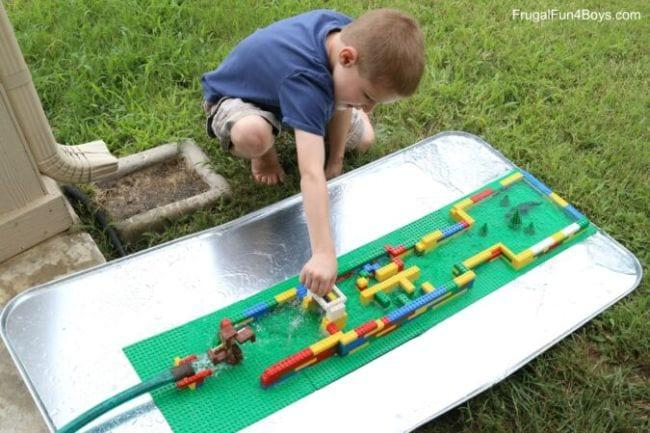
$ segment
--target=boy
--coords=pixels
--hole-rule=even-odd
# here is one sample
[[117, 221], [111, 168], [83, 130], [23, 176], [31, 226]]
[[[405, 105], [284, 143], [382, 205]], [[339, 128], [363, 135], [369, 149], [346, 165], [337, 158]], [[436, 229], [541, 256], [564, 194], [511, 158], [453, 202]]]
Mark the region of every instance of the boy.
[[[381, 9], [366, 13], [355, 20], [333, 11], [317, 10], [279, 21], [255, 32], [238, 44], [217, 69], [202, 76], [208, 136], [219, 138], [223, 150], [250, 160], [255, 181], [270, 185], [283, 181], [284, 174], [273, 143], [282, 123], [294, 129], [298, 163], [312, 255], [300, 272], [300, 282], [313, 292], [322, 296], [331, 290], [337, 275], [337, 262], [329, 223], [328, 196], [326, 180], [341, 173], [343, 156], [346, 149], [366, 150], [375, 138], [367, 115], [377, 103], [387, 103], [412, 94], [416, 89], [424, 69], [424, 38], [414, 18], [395, 10]], [[326, 165], [324, 137], [327, 137], [329, 156]]]

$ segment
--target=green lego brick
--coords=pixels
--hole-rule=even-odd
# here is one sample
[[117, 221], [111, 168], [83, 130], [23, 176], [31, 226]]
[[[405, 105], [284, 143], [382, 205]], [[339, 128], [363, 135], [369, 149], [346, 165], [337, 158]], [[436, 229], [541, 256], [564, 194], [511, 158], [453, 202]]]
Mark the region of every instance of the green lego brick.
[[382, 292], [379, 292], [374, 295], [375, 300], [380, 304], [382, 308], [385, 308], [389, 306], [391, 302], [389, 296]]
[[[420, 315], [383, 337], [373, 340], [365, 349], [343, 357], [335, 356], [316, 365], [304, 369], [279, 384], [263, 389], [259, 384], [259, 376], [270, 365], [310, 345], [322, 337], [319, 328], [321, 315], [311, 312], [303, 313], [297, 303], [291, 302], [280, 305], [251, 324], [257, 335], [256, 343], [243, 345], [245, 360], [238, 366], [219, 369], [216, 375], [195, 391], [177, 391], [172, 385], [152, 393], [155, 402], [174, 432], [218, 431], [223, 432], [240, 430], [360, 367], [423, 332], [595, 232], [588, 220], [579, 222], [586, 229], [564, 244], [537, 259], [521, 270], [516, 270], [501, 257], [479, 267], [473, 287], [463, 294], [433, 310]], [[488, 223], [490, 230], [484, 237], [474, 229], [464, 231], [422, 256], [413, 254], [405, 260], [406, 267], [416, 265], [421, 269], [421, 276], [414, 285], [428, 281], [436, 287], [449, 283], [455, 265], [500, 241], [516, 253], [536, 243], [573, 222], [569, 215], [526, 183], [518, 182], [471, 207], [468, 211], [478, 224]], [[255, 295], [215, 312], [127, 347], [123, 350], [141, 378], [146, 378], [170, 367], [174, 357], [203, 352], [212, 345], [221, 319], [240, 317], [242, 311], [297, 285], [297, 277], [293, 277]], [[353, 329], [369, 320], [380, 318], [390, 312], [374, 302], [366, 306], [361, 305], [355, 283], [361, 265], [377, 258], [385, 259], [384, 244], [413, 246], [423, 235], [456, 222], [449, 215], [451, 204], [338, 258], [339, 274], [354, 270], [352, 276], [336, 284], [347, 297], [348, 322], [345, 330]], [[542, 203], [526, 213], [526, 221], [535, 221], [535, 234], [511, 230], [500, 203], [506, 191], [508, 195], [508, 202], [515, 206], [540, 199]], [[501, 188], [497, 180], [485, 186], [497, 190]]]
[[410, 298], [403, 293], [400, 293], [396, 295], [396, 300], [400, 306], [401, 306], [405, 305], [411, 301]]

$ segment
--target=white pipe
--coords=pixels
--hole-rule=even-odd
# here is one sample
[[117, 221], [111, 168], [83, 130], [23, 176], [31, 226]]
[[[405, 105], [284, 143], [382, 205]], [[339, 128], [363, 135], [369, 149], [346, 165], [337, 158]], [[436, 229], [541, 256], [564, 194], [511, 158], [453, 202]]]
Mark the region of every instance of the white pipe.
[[26, 64], [3, 5], [0, 0], [0, 83], [6, 92], [12, 109], [39, 169], [42, 173], [59, 181], [75, 183], [92, 181], [117, 170], [117, 159], [111, 155], [103, 141], [96, 141], [76, 146], [66, 146], [57, 144], [50, 127]]

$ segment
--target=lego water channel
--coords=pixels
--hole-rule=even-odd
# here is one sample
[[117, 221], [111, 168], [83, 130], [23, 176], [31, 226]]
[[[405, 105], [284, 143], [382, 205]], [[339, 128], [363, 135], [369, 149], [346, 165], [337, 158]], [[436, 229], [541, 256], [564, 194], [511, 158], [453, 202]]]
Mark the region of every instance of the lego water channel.
[[[124, 352], [143, 381], [135, 391], [129, 392], [111, 406], [150, 390], [155, 402], [174, 432], [217, 431], [236, 431], [261, 419], [360, 367], [432, 327], [571, 245], [597, 231], [579, 211], [527, 172], [515, 170], [466, 197], [359, 248], [339, 258], [339, 274], [335, 288], [323, 298], [311, 294], [295, 277], [218, 311], [125, 348]], [[60, 430], [72, 431], [92, 418], [86, 416]], [[437, 350], [454, 350], [450, 348], [431, 348], [432, 362]], [[94, 417], [108, 408], [95, 409]]]

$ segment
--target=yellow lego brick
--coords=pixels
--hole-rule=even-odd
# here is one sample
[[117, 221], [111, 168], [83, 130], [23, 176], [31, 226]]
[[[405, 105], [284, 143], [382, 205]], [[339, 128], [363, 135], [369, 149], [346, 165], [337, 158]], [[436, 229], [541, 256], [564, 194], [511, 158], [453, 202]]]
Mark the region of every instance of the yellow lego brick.
[[305, 310], [309, 309], [313, 302], [313, 299], [311, 295], [308, 295], [304, 297], [301, 304], [301, 308], [304, 310]]
[[369, 344], [369, 342], [367, 342], [363, 344], [350, 351], [349, 354], [352, 354], [368, 346]]
[[296, 288], [292, 288], [275, 296], [275, 300], [279, 303], [287, 302], [287, 301], [291, 300], [296, 297], [297, 292]]
[[333, 301], [337, 298], [333, 291], [326, 294], [326, 299], [331, 302], [332, 301]]
[[408, 315], [408, 320], [409, 320], [416, 317], [420, 315], [428, 310], [428, 306], [424, 306], [416, 310], [409, 316]]
[[435, 290], [435, 287], [429, 282], [426, 282], [422, 283], [421, 287], [424, 293], [429, 293]]
[[473, 205], [474, 203], [470, 198], [466, 198], [462, 200], [453, 205], [452, 209], [455, 208], [462, 210], [463, 210]]
[[466, 221], [468, 224], [470, 226], [474, 224], [475, 220], [466, 212], [462, 209], [457, 208], [453, 209], [452, 209], [451, 213], [454, 218], [459, 221]]
[[413, 266], [401, 272], [400, 272], [384, 281], [377, 283], [360, 293], [362, 305], [368, 305], [373, 299], [375, 294], [379, 292], [389, 292], [396, 288], [400, 284], [402, 279], [407, 279], [412, 281], [417, 280], [420, 276], [420, 270], [418, 266]]
[[443, 234], [441, 230], [437, 230], [433, 232], [426, 235], [422, 237], [422, 241], [426, 243], [434, 242], [441, 239], [443, 236]]
[[318, 361], [317, 358], [314, 357], [305, 363], [301, 365], [294, 369], [295, 373], [296, 372], [309, 366], [312, 365]]
[[566, 235], [561, 231], [559, 231], [550, 236], [559, 244], [566, 239]]
[[515, 269], [519, 269], [524, 266], [531, 262], [535, 257], [533, 251], [529, 249], [527, 249], [522, 252], [515, 257], [512, 263], [515, 268]]
[[495, 249], [498, 246], [501, 250], [503, 255], [507, 257], [511, 262], [513, 261], [516, 255], [507, 247], [503, 244], [499, 243], [495, 245]]
[[190, 391], [195, 391], [196, 389], [196, 383], [193, 383], [188, 385], [188, 389], [192, 390]]
[[521, 173], [518, 172], [500, 181], [501, 186], [507, 186], [518, 181], [524, 177]]
[[462, 262], [464, 266], [471, 269], [476, 267], [488, 261], [492, 256], [492, 251], [495, 247], [495, 245], [484, 250], [469, 258]]
[[176, 367], [180, 365], [181, 358], [179, 357], [175, 357], [173, 361], [173, 365]]
[[549, 198], [561, 207], [563, 207], [563, 208], [568, 206], [568, 202], [564, 200], [564, 199], [554, 192], [553, 191], [550, 195], [549, 193]]
[[363, 290], [367, 288], [368, 286], [368, 279], [364, 277], [359, 277], [356, 281], [356, 286], [361, 290]]
[[467, 285], [475, 279], [475, 273], [472, 271], [468, 271], [453, 279], [453, 280], [459, 287], [463, 287]]
[[394, 275], [398, 272], [398, 266], [393, 261], [375, 271], [375, 279], [380, 282], [385, 280]]
[[346, 332], [341, 336], [340, 343], [344, 345], [348, 345], [354, 341], [358, 338], [358, 334], [353, 330]]
[[455, 293], [448, 293], [435, 301], [431, 303], [433, 309], [437, 309], [446, 304], [457, 297], [463, 294], [468, 290], [464, 289], [460, 291]]
[[443, 236], [442, 230], [437, 230], [433, 232], [426, 235], [421, 238], [419, 242], [417, 242], [415, 247], [418, 253], [422, 253], [426, 251], [429, 251], [436, 247], [437, 243]]
[[379, 337], [388, 333], [392, 331], [397, 328], [397, 325], [392, 325], [384, 329], [376, 334], [376, 337]]
[[400, 280], [399, 284], [402, 289], [403, 290], [408, 294], [414, 293], [415, 289], [415, 285], [410, 281], [406, 278], [404, 278]]
[[324, 338], [316, 343], [309, 346], [309, 347], [313, 352], [315, 356], [331, 348], [337, 344], [340, 340], [343, 333], [340, 331], [332, 335]]

